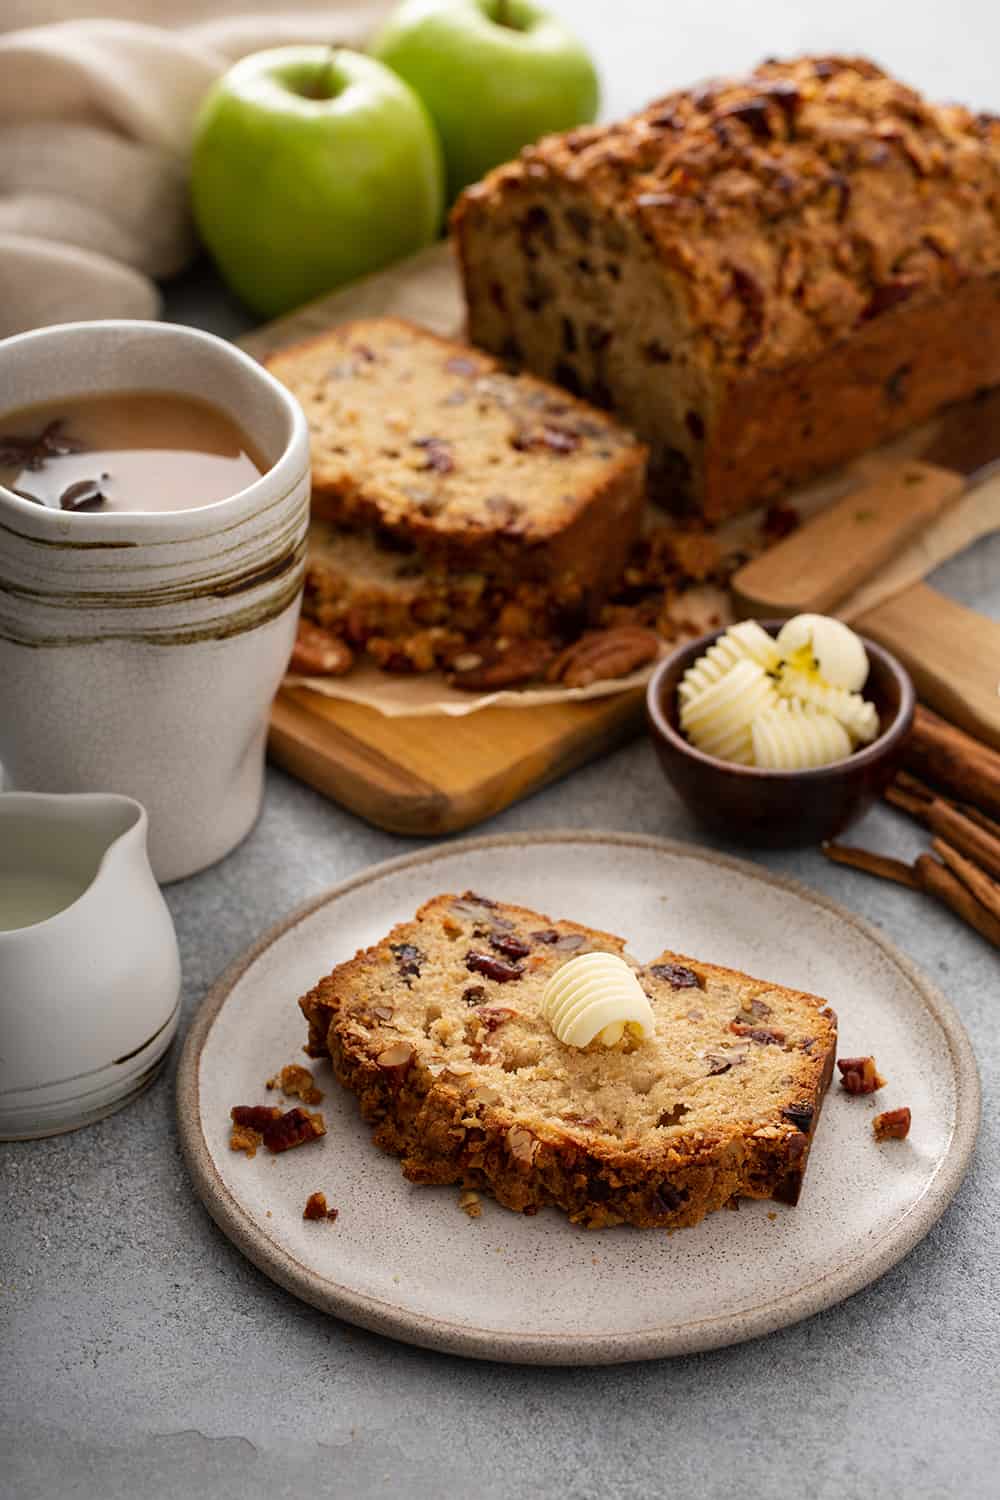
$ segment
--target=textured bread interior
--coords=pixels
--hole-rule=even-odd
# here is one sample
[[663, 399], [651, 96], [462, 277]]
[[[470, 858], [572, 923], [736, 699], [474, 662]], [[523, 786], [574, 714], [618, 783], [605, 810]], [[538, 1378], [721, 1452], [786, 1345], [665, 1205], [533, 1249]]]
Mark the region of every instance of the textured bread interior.
[[359, 533], [315, 519], [310, 526], [303, 612], [307, 617], [360, 647], [375, 637], [401, 642], [429, 631], [445, 632], [451, 647], [495, 636], [547, 636], [581, 611], [581, 593], [576, 585], [554, 577], [548, 585], [533, 581], [500, 583], [481, 570], [447, 566], [422, 557], [411, 548], [367, 530]]
[[704, 342], [690, 322], [685, 305], [638, 226], [624, 214], [598, 210], [578, 186], [566, 183], [558, 194], [528, 185], [510, 205], [494, 205], [486, 195], [469, 200], [463, 223], [463, 270], [470, 290], [470, 332], [475, 342], [598, 404], [619, 411], [651, 443], [650, 488], [653, 497], [665, 501], [702, 490], [703, 439], [714, 397], [712, 374], [704, 363]]
[[[273, 373], [293, 391], [306, 411], [312, 442], [314, 512], [332, 521], [369, 523], [400, 534], [424, 548], [495, 545], [529, 547], [562, 535], [596, 500], [599, 504], [620, 476], [630, 475], [630, 498], [641, 494], [644, 452], [632, 437], [603, 414], [530, 377], [513, 377], [486, 355], [391, 318], [346, 324], [315, 340], [275, 355], [268, 363]], [[488, 569], [499, 560], [484, 550], [478, 561]]]

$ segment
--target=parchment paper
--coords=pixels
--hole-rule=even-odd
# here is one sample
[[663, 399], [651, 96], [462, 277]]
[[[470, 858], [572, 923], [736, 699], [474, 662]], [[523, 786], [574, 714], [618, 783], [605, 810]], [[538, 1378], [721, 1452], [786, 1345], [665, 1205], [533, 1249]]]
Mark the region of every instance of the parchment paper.
[[[645, 686], [654, 669], [655, 662], [624, 677], [595, 683], [585, 688], [573, 688], [537, 686], [491, 692], [479, 695], [450, 688], [441, 672], [404, 676], [385, 673], [372, 665], [364, 663], [342, 678], [286, 676], [286, 686], [306, 687], [330, 698], [362, 704], [390, 717], [446, 715], [460, 718], [490, 706], [529, 708], [554, 703], [591, 701]], [[687, 592], [676, 604], [679, 631], [691, 638], [734, 620], [729, 595], [719, 588], [700, 586]], [[671, 644], [663, 642], [661, 656], [669, 652]]]
[[[459, 718], [491, 706], [527, 708], [562, 702], [585, 702], [644, 687], [654, 668], [654, 663], [627, 676], [576, 689], [536, 686], [475, 695], [450, 688], [441, 672], [405, 677], [383, 672], [364, 661], [343, 677], [286, 676], [287, 686], [305, 687], [331, 699], [362, 704], [390, 717], [445, 715]], [[706, 584], [690, 588], [671, 603], [668, 613], [677, 626], [677, 639], [664, 642], [661, 657], [682, 639], [689, 639], [733, 622], [735, 618], [729, 592]], [[733, 519], [713, 532], [723, 552], [759, 552], [764, 509], [758, 509]], [[793, 507], [801, 517], [811, 516], [860, 482], [857, 475], [842, 470], [797, 493]], [[649, 506], [644, 523], [646, 529], [663, 525], [667, 517], [657, 507]]]

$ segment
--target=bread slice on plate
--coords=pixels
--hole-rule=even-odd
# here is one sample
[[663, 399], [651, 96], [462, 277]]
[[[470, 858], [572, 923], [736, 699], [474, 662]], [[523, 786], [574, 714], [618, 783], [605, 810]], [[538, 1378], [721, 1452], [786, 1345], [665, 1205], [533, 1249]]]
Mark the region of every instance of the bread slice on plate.
[[413, 1182], [485, 1189], [507, 1208], [530, 1214], [552, 1203], [586, 1226], [683, 1227], [742, 1197], [797, 1201], [836, 1049], [836, 1017], [823, 999], [668, 951], [636, 972], [655, 1012], [655, 1036], [606, 1049], [599, 1041], [582, 1050], [559, 1042], [539, 1008], [546, 980], [567, 959], [589, 950], [624, 954], [624, 942], [616, 936], [469, 893], [437, 895], [383, 940], [333, 971], [299, 1001], [309, 1026], [308, 1053], [330, 1058], [339, 1081], [357, 1095], [378, 1146], [401, 1157], [403, 1173]]
[[645, 491], [645, 447], [608, 415], [533, 377], [512, 375], [494, 358], [392, 317], [351, 322], [271, 356], [267, 367], [300, 399], [312, 433], [313, 515], [355, 530], [369, 528], [455, 568], [481, 572], [498, 581], [540, 581], [598, 604], [618, 579], [640, 527]]

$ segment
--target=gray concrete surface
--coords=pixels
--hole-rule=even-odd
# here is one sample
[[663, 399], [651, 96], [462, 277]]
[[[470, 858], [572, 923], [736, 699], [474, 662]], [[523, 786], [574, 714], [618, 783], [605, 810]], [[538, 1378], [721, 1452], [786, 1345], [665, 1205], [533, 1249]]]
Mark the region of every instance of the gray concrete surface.
[[[136, 1497], [290, 1500], [306, 1490], [343, 1497], [611, 1500], [772, 1495], [988, 1499], [1000, 1493], [1000, 1403], [996, 1370], [1000, 1323], [997, 1215], [1000, 1135], [994, 1104], [1000, 1068], [997, 954], [928, 901], [833, 866], [809, 851], [770, 857], [765, 862], [831, 894], [887, 931], [955, 1001], [969, 1030], [981, 1066], [986, 1104], [979, 1152], [958, 1197], [930, 1236], [881, 1282], [815, 1319], [749, 1345], [681, 1360], [597, 1370], [543, 1370], [474, 1364], [393, 1344], [316, 1314], [265, 1279], [221, 1236], [193, 1194], [177, 1150], [170, 1076], [125, 1112], [76, 1135], [0, 1149], [0, 1494], [7, 1500], [132, 1500]], [[243, 847], [217, 868], [167, 891], [184, 954], [186, 1016], [218, 973], [269, 924], [309, 895], [410, 843], [371, 829], [274, 770], [261, 823]], [[697, 832], [662, 781], [649, 746], [640, 742], [507, 812], [489, 828], [612, 827], [693, 839]], [[997, 610], [1000, 538], [947, 569], [949, 591]], [[914, 854], [922, 838], [900, 818], [878, 808], [857, 829], [857, 840], [900, 855]]]
[[[264, 1279], [220, 1235], [191, 1191], [175, 1142], [171, 1074], [128, 1110], [76, 1136], [0, 1148], [0, 1495], [5, 1500], [284, 1499], [312, 1493], [351, 1497], [608, 1500], [774, 1496], [987, 1500], [1000, 1494], [1000, 1259], [998, 1255], [1000, 1014], [996, 955], [943, 911], [912, 894], [828, 865], [812, 851], [764, 860], [837, 898], [886, 930], [951, 996], [967, 1024], [982, 1070], [986, 1110], [978, 1155], [954, 1203], [924, 1243], [877, 1284], [817, 1318], [752, 1344], [675, 1361], [595, 1370], [546, 1370], [474, 1364], [393, 1344], [318, 1315]], [[866, 9], [858, 0], [823, 9], [772, 0], [680, 10], [638, 0], [561, 2], [603, 56], [610, 107], [620, 111], [671, 82], [808, 46], [875, 53], [935, 92], [997, 106], [994, 69], [1000, 19], [984, 5]], [[274, 770], [261, 823], [243, 847], [217, 868], [168, 891], [184, 957], [186, 1017], [224, 966], [280, 915], [329, 884], [411, 845], [366, 826]], [[649, 746], [639, 742], [493, 820], [489, 830], [605, 826], [694, 839], [698, 834], [660, 778]], [[936, 581], [957, 597], [1000, 614], [1000, 539], [944, 568]], [[235, 333], [246, 321], [204, 271], [174, 289], [173, 315]], [[908, 856], [922, 841], [904, 821], [879, 808], [857, 830], [858, 841]]]

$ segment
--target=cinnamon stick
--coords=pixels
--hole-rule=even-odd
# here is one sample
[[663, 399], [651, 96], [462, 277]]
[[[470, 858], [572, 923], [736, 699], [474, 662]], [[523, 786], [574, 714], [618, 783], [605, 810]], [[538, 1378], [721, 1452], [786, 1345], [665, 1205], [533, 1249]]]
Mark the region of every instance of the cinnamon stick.
[[980, 867], [942, 839], [936, 837], [932, 842], [932, 848], [989, 912], [1000, 921], [1000, 885], [983, 872]]
[[889, 803], [907, 812], [918, 821], [926, 825], [931, 804], [915, 796], [894, 783], [885, 788], [884, 797]]
[[923, 779], [940, 784], [960, 800], [971, 802], [991, 817], [1000, 818], [1000, 754], [918, 704], [915, 713], [913, 729], [904, 754], [907, 767]]
[[992, 821], [986, 818], [984, 827], [980, 819], [973, 820], [952, 803], [941, 797], [935, 797], [929, 804], [892, 783], [884, 793], [887, 801], [907, 812], [919, 822], [981, 866], [993, 876], [1000, 877], [1000, 838], [991, 832]]
[[893, 786], [896, 790], [927, 804], [938, 797], [943, 801], [951, 801], [958, 811], [1000, 840], [1000, 822], [994, 820], [967, 801], [957, 801], [947, 798], [944, 793], [935, 789], [909, 772], [902, 770], [896, 776]]
[[977, 931], [994, 946], [1000, 948], [1000, 922], [988, 912], [954, 874], [931, 855], [925, 854], [918, 857], [914, 867], [922, 888], [951, 908], [953, 912]]
[[894, 784], [900, 790], [926, 802], [932, 801], [937, 793], [926, 783], [905, 770], [900, 770], [897, 775]]
[[927, 822], [932, 831], [994, 876], [1000, 877], [1000, 842], [987, 831], [966, 817], [950, 804], [936, 798], [930, 805], [927, 815]]
[[1000, 888], [974, 864], [941, 839], [934, 839], [934, 846], [951, 867], [947, 867], [929, 854], [920, 855], [914, 865], [858, 847], [830, 842], [822, 846], [823, 854], [832, 861], [931, 895], [944, 903], [959, 917], [996, 947], [1000, 948]]
[[1000, 823], [987, 816], [978, 809], [967, 803], [956, 803], [956, 807], [963, 815], [991, 834], [995, 838], [1000, 842]]
[[899, 860], [858, 847], [828, 841], [822, 847], [823, 854], [832, 861], [861, 871], [876, 877], [886, 879], [913, 889], [922, 889], [913, 867]]

